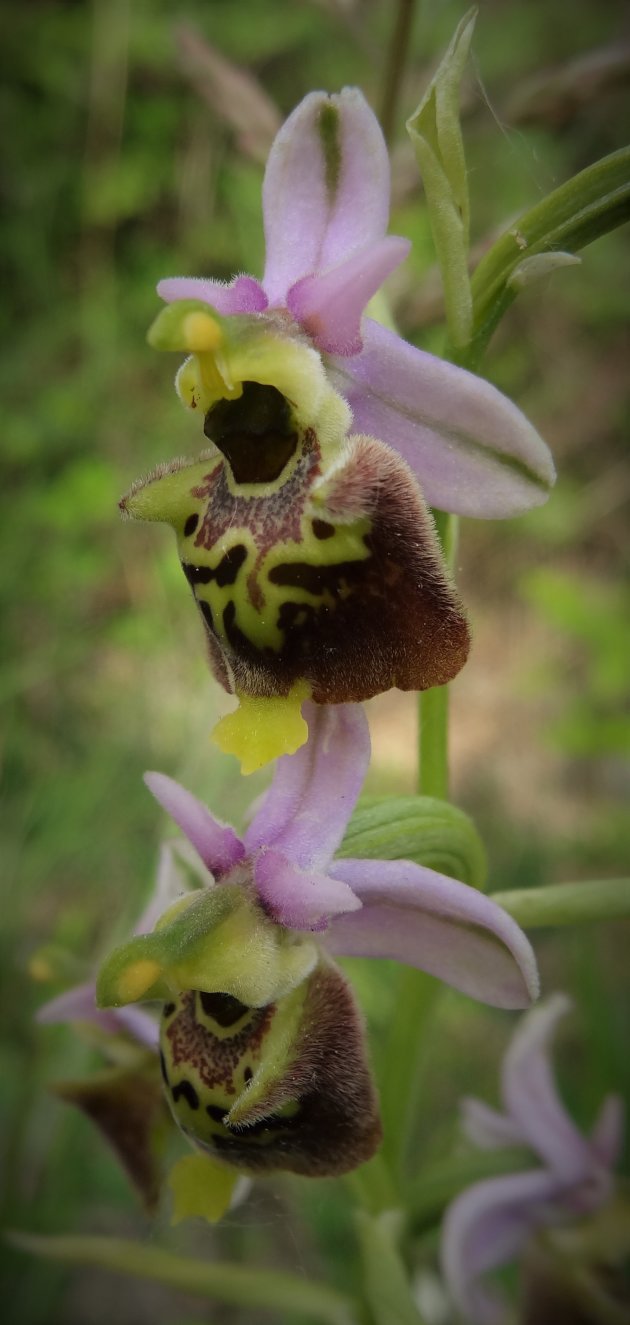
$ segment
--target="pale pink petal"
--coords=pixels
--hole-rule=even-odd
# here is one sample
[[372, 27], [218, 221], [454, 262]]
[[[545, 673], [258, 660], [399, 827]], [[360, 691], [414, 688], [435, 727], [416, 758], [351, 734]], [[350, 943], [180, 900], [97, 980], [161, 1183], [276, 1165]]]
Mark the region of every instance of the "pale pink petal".
[[263, 188], [263, 205], [266, 245], [266, 265], [263, 284], [271, 304], [283, 304], [290, 287], [303, 277], [338, 265], [359, 249], [383, 237], [388, 225], [390, 181], [388, 153], [378, 122], [358, 88], [345, 88], [337, 96], [315, 91], [304, 98], [279, 131], [268, 158]]
[[562, 1208], [556, 1211], [557, 1182], [547, 1171], [536, 1170], [487, 1180], [473, 1185], [456, 1198], [447, 1210], [442, 1229], [441, 1262], [443, 1275], [455, 1303], [465, 1320], [474, 1325], [505, 1325], [506, 1305], [495, 1290], [480, 1282], [481, 1275], [514, 1259], [523, 1246], [533, 1228], [540, 1224], [550, 1224], [562, 1217]]
[[116, 1034], [127, 1033], [150, 1049], [157, 1050], [159, 1035], [158, 1023], [149, 1014], [138, 1008], [100, 1009], [95, 1006], [95, 983], [87, 983], [73, 988], [44, 1004], [36, 1013], [36, 1020], [43, 1024], [66, 1023], [86, 1021], [94, 1024], [107, 1033]]
[[524, 1138], [519, 1129], [508, 1116], [492, 1108], [476, 1098], [464, 1098], [460, 1103], [460, 1110], [462, 1130], [469, 1141], [481, 1149], [492, 1149], [515, 1145], [523, 1144]]
[[349, 885], [364, 904], [361, 911], [334, 919], [323, 941], [328, 949], [336, 954], [391, 958], [424, 970], [460, 990], [495, 1007], [516, 1008], [527, 1006], [538, 994], [538, 976], [534, 954], [523, 931], [502, 909], [477, 890], [431, 870], [406, 861], [337, 860], [329, 872]]
[[157, 292], [162, 299], [168, 303], [184, 300], [198, 300], [208, 304], [217, 312], [223, 315], [260, 313], [265, 310], [268, 304], [267, 296], [259, 282], [251, 276], [243, 275], [234, 278], [229, 284], [218, 280], [191, 277], [165, 278], [158, 283]]
[[261, 851], [254, 864], [254, 881], [258, 894], [266, 909], [275, 921], [289, 928], [301, 930], [319, 930], [324, 929], [330, 916], [359, 909], [362, 904], [347, 885], [320, 872], [300, 870], [276, 850]]
[[565, 1185], [577, 1184], [589, 1175], [594, 1166], [592, 1153], [588, 1143], [573, 1123], [558, 1094], [550, 1059], [550, 1045], [558, 1023], [571, 1007], [570, 999], [558, 993], [547, 1000], [521, 1021], [505, 1054], [502, 1071], [502, 1091], [504, 1106], [529, 1145]]
[[486, 518], [500, 518], [516, 515], [545, 501], [556, 477], [550, 450], [518, 408], [487, 381], [412, 346], [367, 317], [362, 324], [363, 352], [356, 358], [335, 357], [327, 364], [333, 385], [346, 398], [353, 412], [354, 430], [377, 437], [399, 452], [416, 475], [428, 504], [458, 514]]
[[104, 1020], [114, 1015], [108, 1011], [102, 1012], [96, 1008], [95, 997], [95, 986], [93, 982], [87, 982], [68, 990], [42, 1005], [36, 1013], [36, 1020], [44, 1024], [61, 1023], [80, 1020], [89, 1020], [98, 1021], [101, 1025]]
[[623, 1099], [619, 1095], [611, 1094], [605, 1098], [590, 1135], [590, 1146], [599, 1160], [604, 1166], [610, 1169], [614, 1168], [620, 1159], [623, 1144], [625, 1108]]
[[159, 1045], [159, 1024], [157, 1020], [139, 1007], [126, 1006], [115, 1010], [114, 1014], [118, 1020], [119, 1026], [135, 1039], [157, 1053]]
[[173, 819], [195, 848], [203, 862], [215, 878], [220, 878], [244, 857], [245, 851], [242, 843], [232, 828], [215, 819], [206, 807], [189, 792], [168, 776], [155, 772], [148, 772], [144, 779], [147, 786], [163, 808]]
[[303, 709], [309, 728], [309, 740], [295, 755], [285, 756], [278, 761], [271, 786], [258, 812], [246, 831], [244, 840], [248, 855], [263, 846], [274, 847], [302, 869], [325, 869], [343, 838], [347, 824], [356, 803], [369, 762], [370, 745], [368, 724], [362, 707], [357, 704], [322, 706], [309, 703]]
[[373, 242], [355, 253], [339, 265], [325, 272], [304, 277], [288, 290], [287, 307], [295, 319], [310, 336], [319, 350], [339, 355], [356, 355], [362, 350], [361, 315], [368, 302], [395, 268], [407, 257], [411, 244], [407, 239], [391, 236]]

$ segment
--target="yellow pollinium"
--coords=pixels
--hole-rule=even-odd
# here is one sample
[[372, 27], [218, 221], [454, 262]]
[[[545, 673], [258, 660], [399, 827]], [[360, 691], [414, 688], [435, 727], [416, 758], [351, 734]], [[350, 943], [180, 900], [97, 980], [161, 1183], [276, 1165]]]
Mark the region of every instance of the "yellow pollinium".
[[120, 1003], [125, 1004], [139, 1000], [161, 975], [163, 969], [157, 961], [146, 959], [141, 959], [129, 965], [119, 978], [117, 992]]
[[175, 1164], [169, 1175], [168, 1181], [173, 1195], [171, 1222], [174, 1225], [188, 1218], [201, 1217], [212, 1223], [218, 1222], [229, 1207], [235, 1187], [239, 1179], [239, 1172], [222, 1165], [205, 1155], [196, 1154], [184, 1157]]
[[242, 774], [251, 774], [283, 754], [294, 754], [308, 739], [308, 726], [301, 712], [301, 706], [310, 694], [310, 688], [304, 680], [295, 684], [286, 697], [263, 698], [241, 695], [238, 708], [219, 721], [212, 733], [212, 739], [221, 750], [234, 755], [240, 760]]
[[182, 326], [183, 333], [188, 350], [193, 353], [214, 352], [223, 344], [223, 334], [217, 321], [209, 314], [199, 311], [190, 312], [184, 319]]

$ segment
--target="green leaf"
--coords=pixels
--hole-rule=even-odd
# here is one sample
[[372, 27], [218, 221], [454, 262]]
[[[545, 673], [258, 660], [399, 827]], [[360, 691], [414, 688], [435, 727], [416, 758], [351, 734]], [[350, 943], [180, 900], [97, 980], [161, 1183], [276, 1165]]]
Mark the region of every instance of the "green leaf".
[[178, 1255], [164, 1248], [104, 1237], [58, 1236], [50, 1237], [12, 1231], [8, 1239], [17, 1248], [31, 1254], [75, 1265], [88, 1265], [161, 1283], [186, 1293], [257, 1311], [264, 1309], [277, 1313], [287, 1312], [332, 1325], [351, 1325], [355, 1319], [350, 1299], [328, 1286], [283, 1272], [225, 1263], [212, 1263]]
[[477, 888], [484, 888], [487, 874], [486, 856], [482, 841], [471, 819], [459, 808], [443, 800], [424, 796], [368, 798], [361, 801], [351, 818], [338, 856], [380, 859], [406, 859], [448, 875]]
[[548, 926], [560, 926], [617, 919], [630, 916], [630, 879], [605, 880], [563, 884], [491, 894], [492, 899], [526, 929]]
[[468, 272], [469, 200], [465, 158], [459, 111], [460, 84], [469, 52], [477, 11], [473, 8], [464, 16], [436, 73], [419, 105], [407, 124], [422, 176], [435, 248], [443, 282], [447, 323], [450, 337], [455, 346], [462, 347], [468, 343], [472, 329], [472, 302]]
[[[473, 300], [473, 341], [465, 362], [467, 367], [474, 366], [479, 360], [492, 333], [517, 293], [518, 283], [514, 284], [514, 274], [530, 258], [542, 254], [564, 255], [571, 254], [630, 219], [630, 146], [613, 153], [587, 168], [561, 186], [536, 206], [521, 216], [492, 247], [476, 268], [471, 284]], [[454, 348], [458, 343], [454, 335], [450, 332]]]

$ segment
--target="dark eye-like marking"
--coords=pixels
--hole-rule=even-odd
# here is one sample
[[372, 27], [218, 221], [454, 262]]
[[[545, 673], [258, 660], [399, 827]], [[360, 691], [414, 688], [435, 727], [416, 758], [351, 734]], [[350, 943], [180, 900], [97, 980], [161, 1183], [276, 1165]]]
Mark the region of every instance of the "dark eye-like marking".
[[204, 431], [226, 458], [237, 483], [268, 483], [277, 479], [297, 450], [298, 436], [293, 426], [289, 405], [286, 399], [275, 387], [254, 382], [244, 382], [242, 395], [235, 401], [220, 400], [205, 416]]
[[224, 1029], [236, 1024], [250, 1009], [233, 996], [222, 992], [215, 992], [209, 993], [200, 991], [198, 995], [202, 1010], [205, 1014]]
[[213, 1121], [223, 1124], [224, 1119], [227, 1111], [225, 1107], [211, 1104], [206, 1106], [206, 1112]]
[[335, 535], [335, 526], [329, 522], [315, 517], [312, 522], [312, 527], [313, 533], [318, 540], [326, 540]]
[[197, 1092], [192, 1084], [188, 1080], [184, 1079], [182, 1081], [171, 1086], [171, 1091], [173, 1100], [176, 1104], [180, 1098], [184, 1098], [192, 1110], [199, 1110], [199, 1098]]
[[193, 588], [195, 584], [208, 584], [214, 577], [214, 572], [211, 568], [203, 566], [196, 566], [190, 563], [182, 562], [182, 568], [189, 583]]
[[184, 526], [184, 535], [189, 538], [196, 530], [199, 521], [199, 517], [197, 513], [192, 513], [187, 519]]
[[215, 569], [205, 566], [197, 566], [191, 563], [182, 562], [182, 568], [189, 583], [193, 589], [196, 584], [206, 585], [214, 580], [219, 587], [225, 587], [234, 583], [241, 567], [247, 558], [247, 547], [242, 544], [238, 544], [227, 550]]

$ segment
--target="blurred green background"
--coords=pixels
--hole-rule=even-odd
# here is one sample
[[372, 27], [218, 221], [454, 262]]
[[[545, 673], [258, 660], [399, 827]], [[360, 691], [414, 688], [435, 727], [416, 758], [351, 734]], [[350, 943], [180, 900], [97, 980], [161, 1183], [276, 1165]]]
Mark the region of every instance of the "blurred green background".
[[[390, 285], [392, 307], [406, 336], [430, 350], [442, 345], [440, 298], [421, 186], [403, 128], [466, 6], [449, 0], [419, 2], [404, 65], [388, 94], [388, 53], [397, 6], [382, 0], [189, 0], [185, 6], [161, 0], [9, 0], [5, 13], [3, 102], [4, 122], [3, 356], [2, 617], [2, 968], [0, 1083], [4, 1227], [105, 1232], [167, 1241], [173, 1247], [307, 1272], [351, 1288], [356, 1274], [347, 1190], [338, 1183], [267, 1182], [218, 1230], [148, 1225], [98, 1135], [46, 1091], [48, 1082], [86, 1070], [98, 1060], [67, 1028], [37, 1027], [32, 1014], [61, 985], [38, 986], [29, 975], [29, 959], [46, 943], [91, 960], [126, 932], [150, 888], [163, 824], [140, 779], [153, 766], [182, 779], [237, 824], [264, 779], [241, 780], [235, 763], [212, 748], [207, 737], [223, 698], [207, 673], [198, 624], [168, 531], [119, 523], [116, 502], [132, 481], [160, 460], [199, 449], [198, 424], [180, 408], [171, 385], [176, 363], [149, 351], [144, 334], [159, 305], [153, 288], [160, 276], [263, 270], [260, 187], [265, 156], [277, 125], [308, 90], [359, 83], [374, 107], [392, 117], [393, 231], [413, 238], [413, 256]], [[582, 262], [521, 295], [493, 341], [483, 370], [528, 412], [555, 452], [560, 478], [547, 507], [515, 522], [463, 525], [458, 576], [476, 630], [473, 657], [453, 688], [453, 797], [473, 815], [487, 843], [494, 889], [627, 873], [629, 764], [627, 519], [630, 473], [622, 440], [629, 414], [628, 246], [621, 231], [586, 249]], [[565, 0], [481, 0], [473, 57], [462, 99], [471, 184], [474, 251], [562, 180], [623, 143], [627, 132], [630, 33], [624, 0], [575, 0], [569, 22]], [[570, 989], [580, 1009], [565, 1039], [562, 1083], [578, 1119], [587, 1122], [605, 1089], [628, 1090], [627, 924], [539, 937], [544, 985]], [[89, 1325], [252, 1321], [253, 1316], [85, 1270], [71, 1273], [8, 1253], [5, 1298], [15, 1325]], [[410, 1177], [453, 1147], [459, 1094], [472, 1088], [491, 1097], [511, 1018], [446, 994], [419, 1048], [422, 1083]], [[370, 792], [414, 790], [413, 696], [391, 695], [369, 706], [375, 749]], [[372, 1026], [378, 1066], [394, 1015], [399, 973], [352, 966]], [[432, 1263], [432, 1239], [413, 1254]]]

